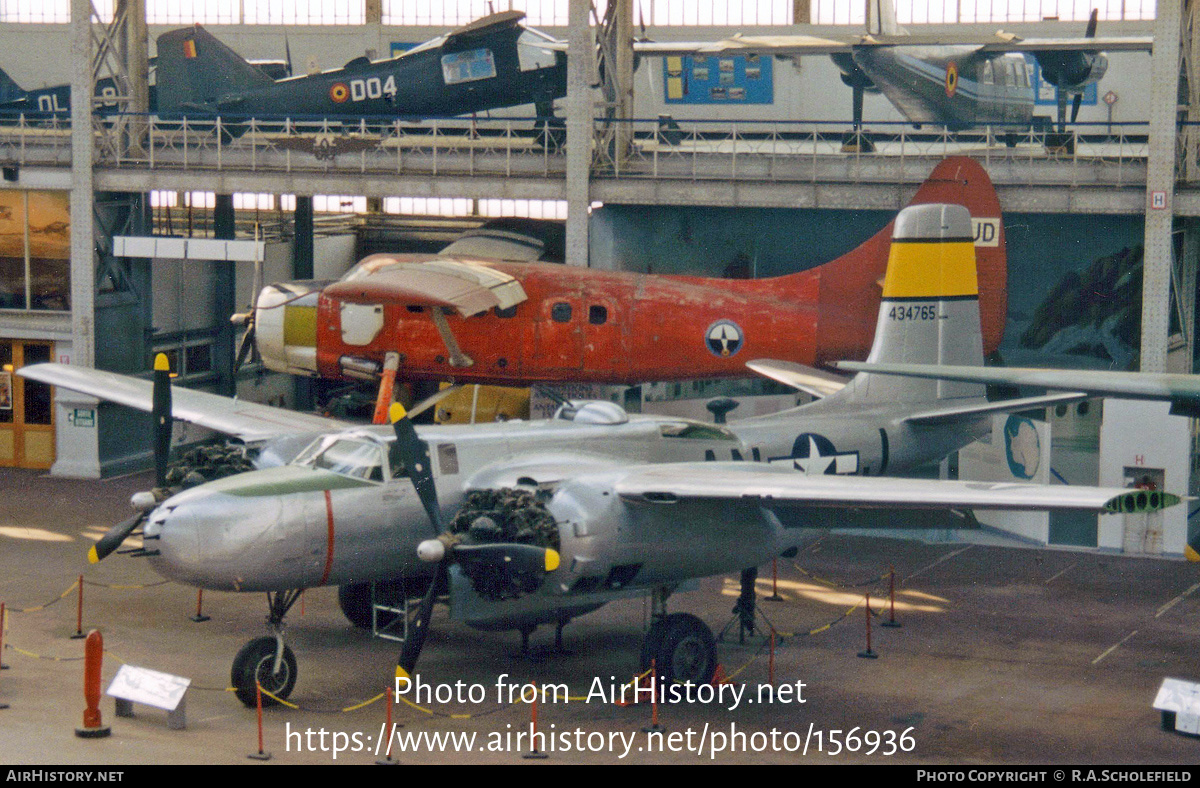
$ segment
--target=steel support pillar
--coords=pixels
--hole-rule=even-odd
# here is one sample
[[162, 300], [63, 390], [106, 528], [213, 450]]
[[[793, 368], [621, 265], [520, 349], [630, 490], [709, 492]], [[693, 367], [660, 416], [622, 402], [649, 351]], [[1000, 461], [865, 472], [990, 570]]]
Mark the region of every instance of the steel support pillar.
[[566, 190], [567, 214], [565, 240], [565, 255], [567, 264], [587, 267], [588, 263], [588, 216], [590, 204], [590, 174], [593, 144], [591, 75], [594, 53], [593, 33], [589, 18], [591, 6], [589, 0], [569, 0], [568, 7], [569, 34], [568, 46], [566, 113]]
[[1178, 90], [1180, 70], [1180, 45], [1184, 3], [1190, 5], [1190, 0], [1158, 3], [1151, 69], [1151, 97], [1143, 275], [1140, 370], [1147, 372], [1166, 372], [1170, 303], [1170, 286], [1173, 261], [1173, 244], [1172, 240], [1178, 108]]

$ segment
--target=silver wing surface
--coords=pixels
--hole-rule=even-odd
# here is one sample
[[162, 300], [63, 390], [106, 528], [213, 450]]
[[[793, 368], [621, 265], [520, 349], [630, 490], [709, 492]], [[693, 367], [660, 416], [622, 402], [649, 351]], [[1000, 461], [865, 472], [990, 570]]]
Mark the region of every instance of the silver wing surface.
[[1150, 491], [1068, 485], [1053, 485], [824, 475], [810, 476], [783, 467], [746, 463], [679, 463], [635, 467], [614, 483], [615, 492], [626, 501], [665, 505], [685, 500], [758, 501], [762, 506], [783, 505], [936, 509], [1083, 510], [1113, 513], [1159, 509], [1180, 503], [1180, 496]]
[[1009, 367], [946, 366], [911, 364], [877, 364], [858, 362], [838, 362], [837, 367], [847, 370], [925, 378], [1086, 392], [1090, 396], [1110, 396], [1134, 399], [1169, 401], [1179, 409], [1190, 411], [1200, 408], [1200, 376], [1174, 373], [1149, 373], [1094, 370], [1062, 370]]
[[[356, 426], [349, 422], [233, 399], [219, 395], [172, 386], [172, 415], [174, 419], [196, 424], [252, 443], [282, 436], [334, 431]], [[152, 412], [152, 382], [119, 374], [81, 367], [56, 363], [45, 363], [22, 367], [16, 373], [27, 378], [147, 412]]]

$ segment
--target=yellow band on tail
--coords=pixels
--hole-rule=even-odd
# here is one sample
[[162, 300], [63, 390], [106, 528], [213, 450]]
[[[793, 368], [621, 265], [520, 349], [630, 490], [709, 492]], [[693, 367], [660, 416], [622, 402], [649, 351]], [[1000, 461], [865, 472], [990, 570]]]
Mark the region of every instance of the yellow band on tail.
[[934, 242], [896, 242], [892, 243], [883, 289], [883, 298], [933, 298], [978, 296], [974, 245], [971, 240]]

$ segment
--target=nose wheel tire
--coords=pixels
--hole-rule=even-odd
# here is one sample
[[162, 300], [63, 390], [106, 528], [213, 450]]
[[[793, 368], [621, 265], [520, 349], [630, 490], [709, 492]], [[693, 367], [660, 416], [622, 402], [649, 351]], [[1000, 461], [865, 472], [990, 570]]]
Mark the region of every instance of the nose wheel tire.
[[249, 641], [238, 653], [233, 662], [231, 673], [231, 681], [238, 699], [248, 707], [256, 707], [256, 681], [265, 691], [262, 698], [263, 706], [276, 705], [277, 701], [265, 693], [268, 692], [280, 699], [286, 699], [294, 688], [297, 675], [296, 661], [291, 648], [284, 646], [278, 672], [273, 672], [277, 643], [275, 637], [265, 636]]
[[716, 653], [714, 637], [709, 627], [694, 615], [683, 613], [669, 615], [653, 624], [647, 634], [643, 646], [643, 669], [650, 668], [650, 659], [654, 661], [660, 685], [687, 682], [698, 684], [710, 682], [716, 670]]

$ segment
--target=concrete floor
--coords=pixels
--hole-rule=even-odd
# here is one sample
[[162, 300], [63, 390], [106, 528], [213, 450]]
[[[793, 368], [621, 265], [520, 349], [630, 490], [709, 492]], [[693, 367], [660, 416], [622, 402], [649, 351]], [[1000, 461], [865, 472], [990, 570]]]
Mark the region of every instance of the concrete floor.
[[[855, 657], [866, 646], [862, 608], [822, 633], [785, 639], [776, 652], [775, 676], [778, 685], [803, 683], [803, 702], [746, 703], [768, 679], [768, 657], [760, 643], [718, 645], [722, 666], [748, 687], [740, 706], [720, 702], [667, 705], [661, 709], [665, 745], [692, 746], [692, 752], [646, 752], [649, 705], [619, 707], [596, 698], [539, 706], [540, 728], [556, 735], [549, 763], [888, 763], [929, 764], [1119, 763], [1193, 765], [1200, 754], [1200, 740], [1162, 731], [1151, 703], [1164, 676], [1200, 680], [1200, 591], [1200, 564], [1073, 552], [939, 544], [814, 534], [814, 541], [793, 561], [779, 561], [782, 601], [761, 604], [777, 630], [807, 632], [841, 617], [866, 589], [831, 589], [809, 575], [849, 584], [896, 569], [900, 629], [873, 628], [874, 661]], [[148, 484], [147, 475], [97, 482], [51, 479], [35, 472], [0, 469], [0, 601], [22, 610], [55, 600], [84, 574], [83, 630], [98, 629], [105, 635], [104, 687], [122, 662], [191, 678], [185, 731], [168, 730], [165, 712], [140, 708], [135, 719], [115, 718], [111, 697], [100, 706], [112, 737], [88, 741], [73, 734], [82, 721], [82, 641], [69, 639], [76, 630], [76, 592], [43, 609], [9, 615], [0, 686], [0, 764], [257, 763], [246, 758], [257, 749], [255, 714], [227, 692], [231, 659], [244, 642], [265, 633], [263, 595], [205, 594], [206, 623], [192, 623], [197, 590], [160, 582], [143, 561], [120, 555], [90, 567], [84, 557], [90, 541], [127, 514], [128, 495]], [[514, 633], [481, 633], [448, 623], [439, 609], [419, 670], [426, 682], [479, 684], [485, 702], [434, 703], [435, 717], [396, 704], [400, 733], [475, 732], [473, 752], [396, 753], [400, 763], [523, 763], [515, 733], [528, 727], [530, 707], [495, 703], [496, 681], [569, 683], [572, 696], [585, 697], [597, 677], [605, 688], [628, 679], [637, 666], [644, 605], [617, 602], [568, 626], [565, 642], [574, 655], [535, 662], [510, 658], [519, 641]], [[265, 746], [275, 764], [332, 764], [334, 743], [360, 750], [339, 752], [336, 763], [371, 764], [386, 712], [383, 702], [341, 712], [380, 693], [390, 682], [399, 648], [344, 623], [332, 588], [313, 589], [289, 617], [288, 635], [301, 671], [292, 699], [301, 709], [273, 708], [264, 712]], [[672, 610], [694, 612], [718, 630], [728, 621], [737, 579], [715, 578], [672, 600]], [[829, 754], [855, 728], [859, 751]], [[596, 752], [562, 752], [565, 743], [591, 745]], [[539, 631], [534, 645], [548, 644], [551, 632]]]

